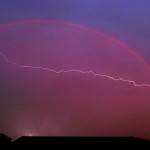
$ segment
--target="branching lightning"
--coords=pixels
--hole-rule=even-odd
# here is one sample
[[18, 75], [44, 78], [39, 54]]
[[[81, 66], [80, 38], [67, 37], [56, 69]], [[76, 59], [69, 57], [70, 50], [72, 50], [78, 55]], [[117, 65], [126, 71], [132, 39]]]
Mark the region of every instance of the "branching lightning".
[[118, 81], [130, 83], [134, 86], [137, 87], [150, 87], [150, 84], [139, 84], [132, 80], [124, 79], [122, 77], [116, 78], [113, 77], [105, 74], [95, 73], [91, 70], [89, 71], [84, 71], [76, 69], [64, 70], [59, 70], [59, 71], [52, 69], [44, 67], [38, 66], [37, 66], [21, 65], [8, 59], [5, 55], [0, 52], [0, 54], [6, 62], [20, 68], [23, 68], [36, 69], [44, 70], [56, 73], [57, 74], [66, 73], [73, 72], [77, 72], [83, 74], [92, 74], [93, 76], [97, 76], [110, 79], [114, 81]]

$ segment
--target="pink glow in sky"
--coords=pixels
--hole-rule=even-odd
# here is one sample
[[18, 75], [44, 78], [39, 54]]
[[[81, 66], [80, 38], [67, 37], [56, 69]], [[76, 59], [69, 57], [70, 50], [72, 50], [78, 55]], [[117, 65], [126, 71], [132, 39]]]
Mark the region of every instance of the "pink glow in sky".
[[133, 136], [145, 138], [150, 138], [149, 125], [150, 127], [150, 100], [150, 66], [137, 54], [131, 48], [110, 36], [90, 28], [81, 25], [59, 21], [24, 21], [22, 22], [16, 22], [0, 25], [0, 84], [0, 131], [9, 135], [14, 138], [24, 135], [62, 135], [107, 136]]

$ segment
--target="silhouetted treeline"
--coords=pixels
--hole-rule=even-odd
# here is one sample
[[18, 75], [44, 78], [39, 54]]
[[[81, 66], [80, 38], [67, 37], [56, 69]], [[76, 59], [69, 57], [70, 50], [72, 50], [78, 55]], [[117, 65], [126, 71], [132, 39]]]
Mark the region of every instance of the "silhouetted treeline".
[[83, 149], [89, 148], [87, 149], [108, 149], [127, 150], [131, 150], [129, 149], [136, 150], [150, 150], [150, 141], [143, 139], [131, 137], [60, 137], [53, 136], [49, 137], [42, 137], [36, 136], [28, 137], [24, 136], [12, 142], [10, 137], [5, 136], [7, 135], [1, 134], [0, 135], [0, 150], [2, 149], [6, 149], [9, 145], [10, 146], [14, 148], [24, 149], [29, 149], [33, 147], [35, 150], [35, 148], [44, 149], [51, 148], [49, 149], [54, 149], [58, 148], [59, 149], [66, 148], [71, 149], [75, 148], [75, 149], [79, 148], [78, 149], [84, 148]]

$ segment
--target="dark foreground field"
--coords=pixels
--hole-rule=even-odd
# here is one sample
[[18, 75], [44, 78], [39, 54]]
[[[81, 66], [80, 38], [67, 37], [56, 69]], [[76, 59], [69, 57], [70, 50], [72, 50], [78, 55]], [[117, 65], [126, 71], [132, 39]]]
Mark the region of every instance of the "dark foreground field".
[[144, 139], [137, 138], [131, 137], [68, 137], [44, 136], [33, 136], [31, 137], [23, 136], [18, 139], [14, 141], [11, 141], [11, 138], [3, 134], [0, 134], [0, 149], [4, 148], [5, 150], [9, 145], [9, 147], [16, 148], [35, 148], [44, 149], [67, 148], [71, 149], [74, 148], [82, 148], [82, 146], [85, 150], [86, 148], [93, 149], [111, 149], [121, 149], [119, 150], [125, 149], [130, 150], [128, 149], [141, 150], [146, 150], [150, 149], [150, 143], [148, 140]]

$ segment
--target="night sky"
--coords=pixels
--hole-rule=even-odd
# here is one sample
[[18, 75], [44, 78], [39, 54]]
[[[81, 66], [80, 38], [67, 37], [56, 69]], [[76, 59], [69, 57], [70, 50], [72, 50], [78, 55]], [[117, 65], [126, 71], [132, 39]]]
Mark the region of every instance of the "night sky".
[[150, 139], [150, 39], [150, 0], [55, 0], [1, 0], [0, 3], [0, 133], [6, 134], [14, 139], [24, 135], [29, 136], [131, 136]]

